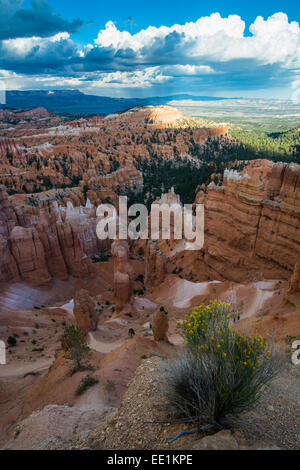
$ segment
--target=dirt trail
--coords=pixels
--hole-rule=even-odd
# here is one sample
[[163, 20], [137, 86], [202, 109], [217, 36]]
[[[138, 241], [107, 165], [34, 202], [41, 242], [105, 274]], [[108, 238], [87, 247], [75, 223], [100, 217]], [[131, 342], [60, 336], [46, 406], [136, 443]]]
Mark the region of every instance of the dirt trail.
[[71, 316], [75, 316], [73, 315], [74, 303], [74, 299], [71, 299], [70, 301], [60, 306], [50, 307], [48, 307], [49, 310], [54, 309], [60, 308], [60, 309], [64, 310], [70, 314]]
[[112, 351], [122, 345], [125, 341], [124, 339], [113, 341], [107, 342], [101, 341], [95, 338], [94, 334], [91, 331], [89, 334], [89, 341], [88, 343], [90, 348], [98, 352], [103, 353], [108, 353]]
[[52, 357], [51, 359], [38, 359], [37, 361], [18, 365], [12, 365], [8, 364], [0, 367], [0, 379], [5, 378], [5, 379], [12, 378], [22, 377], [26, 374], [32, 372], [40, 372], [49, 368], [53, 361]]
[[275, 280], [253, 283], [246, 285], [229, 282], [212, 281], [206, 282], [192, 282], [170, 274], [163, 283], [152, 291], [150, 297], [153, 301], [178, 309], [191, 308], [203, 302], [205, 303], [212, 299], [216, 299], [241, 306], [242, 313], [242, 317], [246, 318], [258, 315], [266, 310], [270, 302], [277, 299], [280, 292], [277, 287], [279, 281]]

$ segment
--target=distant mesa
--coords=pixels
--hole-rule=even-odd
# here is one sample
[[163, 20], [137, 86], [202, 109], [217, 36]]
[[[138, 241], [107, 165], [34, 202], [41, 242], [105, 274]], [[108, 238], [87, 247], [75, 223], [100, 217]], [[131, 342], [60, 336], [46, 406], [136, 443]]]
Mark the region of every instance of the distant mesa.
[[160, 105], [166, 104], [174, 100], [191, 99], [197, 101], [216, 101], [225, 98], [202, 96], [195, 96], [182, 94], [160, 97], [138, 98], [114, 98], [103, 96], [88, 95], [83, 93], [78, 90], [37, 90], [19, 91], [9, 90], [6, 93], [6, 107], [21, 109], [29, 109], [42, 106], [52, 112], [76, 114], [106, 114], [123, 111], [137, 106]]

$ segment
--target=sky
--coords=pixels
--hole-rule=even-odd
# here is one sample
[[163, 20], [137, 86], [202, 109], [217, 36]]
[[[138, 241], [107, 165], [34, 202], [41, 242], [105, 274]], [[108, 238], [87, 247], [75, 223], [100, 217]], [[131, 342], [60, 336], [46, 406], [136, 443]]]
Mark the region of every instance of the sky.
[[139, 97], [172, 95], [181, 93], [195, 95], [292, 99], [300, 94], [300, 47], [299, 8], [295, 1], [259, 1], [243, 2], [234, 0], [206, 2], [199, 0], [154, 0], [150, 2], [131, 0], [114, 1], [88, 0], [77, 2], [69, 0], [0, 0], [0, 88], [24, 90], [33, 89], [77, 89], [88, 94], [117, 97]]

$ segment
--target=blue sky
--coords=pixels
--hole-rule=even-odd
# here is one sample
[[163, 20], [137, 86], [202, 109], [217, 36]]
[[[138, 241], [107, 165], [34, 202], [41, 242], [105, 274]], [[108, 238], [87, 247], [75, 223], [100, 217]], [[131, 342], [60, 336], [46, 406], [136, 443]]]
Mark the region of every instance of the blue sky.
[[[210, 2], [198, 0], [154, 0], [147, 2], [142, 0], [116, 1], [111, 2], [105, 1], [86, 0], [82, 2], [75, 2], [71, 0], [55, 0], [48, 2], [64, 17], [70, 19], [80, 17], [86, 25], [73, 37], [83, 42], [92, 41], [97, 35], [99, 29], [104, 27], [107, 21], [113, 20], [120, 29], [129, 29], [134, 33], [151, 25], [158, 27], [162, 25], [170, 26], [176, 23], [183, 24], [190, 21], [195, 21], [202, 16], [208, 16], [212, 13], [218, 12], [225, 17], [231, 14], [236, 14], [241, 16], [248, 26], [260, 15], [266, 18], [279, 11], [284, 11], [291, 20], [300, 21], [300, 8], [296, 1], [285, 1], [281, 0], [267, 1], [247, 1], [235, 0]], [[23, 3], [30, 6], [30, 0]], [[133, 22], [127, 20], [131, 17]]]
[[300, 45], [299, 8], [294, 1], [243, 2], [239, 1], [214, 2], [187, 0], [118, 1], [106, 2], [87, 0], [80, 2], [49, 0], [0, 0], [0, 77], [9, 89], [51, 89], [76, 88], [86, 93], [110, 96], [148, 96], [186, 93], [199, 95], [290, 98], [300, 87]]

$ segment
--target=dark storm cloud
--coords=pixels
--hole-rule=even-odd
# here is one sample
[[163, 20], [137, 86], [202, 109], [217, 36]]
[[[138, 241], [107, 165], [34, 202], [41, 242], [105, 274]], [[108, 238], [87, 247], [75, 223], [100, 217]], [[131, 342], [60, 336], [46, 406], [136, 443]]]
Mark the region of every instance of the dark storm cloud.
[[23, 45], [15, 44], [11, 45], [4, 42], [0, 42], [0, 68], [29, 74], [39, 73], [44, 74], [50, 73], [59, 69], [63, 72], [70, 68], [80, 59], [78, 49], [73, 41], [63, 36], [55, 40], [43, 39], [37, 39], [29, 38], [23, 41]]
[[17, 0], [0, 0], [0, 39], [12, 39], [22, 37], [33, 37], [31, 36], [48, 37], [60, 32], [64, 32], [75, 33], [82, 26], [83, 22], [79, 19], [74, 19], [70, 22], [64, 19], [58, 14], [54, 12], [49, 4], [44, 0], [31, 0], [31, 9], [26, 9], [22, 8], [23, 1]]

